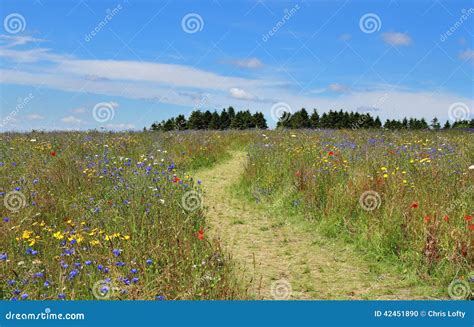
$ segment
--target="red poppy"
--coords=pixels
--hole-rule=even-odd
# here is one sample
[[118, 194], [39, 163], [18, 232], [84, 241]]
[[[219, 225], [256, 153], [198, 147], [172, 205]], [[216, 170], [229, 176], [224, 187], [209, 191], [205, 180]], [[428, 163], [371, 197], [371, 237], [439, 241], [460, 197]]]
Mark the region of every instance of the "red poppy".
[[445, 222], [448, 222], [449, 220], [449, 216], [447, 215], [446, 214], [443, 218]]
[[474, 231], [474, 224], [471, 224], [469, 228], [470, 228], [471, 231]]
[[50, 155], [54, 157], [55, 155], [56, 157], [56, 152], [55, 151], [51, 151], [50, 154]]
[[295, 172], [295, 176], [300, 177], [301, 176], [301, 172], [299, 170]]
[[204, 238], [204, 232], [201, 228], [197, 233], [197, 237], [199, 240], [203, 240]]
[[334, 153], [333, 151], [329, 151], [331, 152], [327, 152], [329, 153], [327, 154], [331, 156], [335, 154]]
[[430, 217], [429, 216], [425, 216], [424, 219], [424, 220], [427, 224], [430, 220]]
[[415, 209], [418, 208], [418, 203], [416, 202], [412, 202], [412, 205], [411, 203], [410, 207]]
[[172, 180], [175, 184], [176, 183], [180, 181], [180, 180], [181, 179], [176, 176], [174, 176]]
[[467, 221], [471, 221], [472, 220], [472, 216], [468, 215], [464, 216], [464, 219]]

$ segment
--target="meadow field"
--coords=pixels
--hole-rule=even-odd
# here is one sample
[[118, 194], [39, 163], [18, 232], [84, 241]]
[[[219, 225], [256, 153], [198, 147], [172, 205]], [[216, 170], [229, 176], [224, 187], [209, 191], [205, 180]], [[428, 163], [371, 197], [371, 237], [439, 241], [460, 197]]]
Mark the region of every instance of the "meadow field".
[[231, 130], [223, 131], [123, 132], [118, 133], [92, 132], [0, 133], [0, 298], [16, 300], [56, 299], [135, 299], [158, 300], [191, 299], [291, 299], [470, 298], [473, 273], [474, 135], [468, 130], [428, 131], [344, 130]]

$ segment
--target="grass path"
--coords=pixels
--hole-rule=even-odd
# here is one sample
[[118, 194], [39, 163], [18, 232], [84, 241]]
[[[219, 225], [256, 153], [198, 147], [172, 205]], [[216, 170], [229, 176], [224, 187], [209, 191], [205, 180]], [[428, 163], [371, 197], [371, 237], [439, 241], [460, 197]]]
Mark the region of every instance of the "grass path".
[[253, 203], [249, 203], [239, 196], [234, 196], [232, 186], [236, 184], [244, 170], [244, 165], [247, 159], [245, 152], [233, 152], [230, 160], [208, 169], [199, 171], [196, 176], [202, 180], [204, 189], [204, 205], [208, 208], [207, 217], [210, 230], [208, 235], [219, 238], [241, 270], [242, 278], [252, 296], [258, 299], [284, 298], [297, 299], [403, 299], [426, 298], [426, 292], [412, 285], [401, 276], [393, 272], [374, 270], [374, 265], [364, 260], [352, 249], [348, 246], [308, 231], [282, 217], [275, 217]]

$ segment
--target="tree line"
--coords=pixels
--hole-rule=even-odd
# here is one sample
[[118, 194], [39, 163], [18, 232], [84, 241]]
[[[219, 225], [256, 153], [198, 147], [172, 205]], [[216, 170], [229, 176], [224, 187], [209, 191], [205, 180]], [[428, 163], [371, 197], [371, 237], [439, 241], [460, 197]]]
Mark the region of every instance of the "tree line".
[[[393, 130], [408, 129], [413, 130], [428, 129], [430, 128], [434, 130], [454, 128], [474, 128], [474, 119], [455, 121], [452, 126], [448, 120], [441, 128], [441, 124], [436, 117], [429, 123], [423, 118], [419, 119], [415, 118], [404, 118], [401, 120], [387, 119], [383, 125], [378, 115], [374, 118], [370, 113], [348, 112], [342, 110], [338, 111], [331, 110], [320, 115], [316, 109], [310, 114], [303, 108], [295, 113], [284, 112], [277, 123], [277, 128], [299, 129], [303, 128], [312, 129], [354, 129], [365, 128], [376, 129], [383, 128]], [[253, 114], [248, 110], [244, 111], [236, 111], [233, 107], [229, 107], [218, 113], [217, 111], [211, 112], [208, 110], [204, 112], [197, 110], [193, 111], [187, 119], [184, 115], [179, 115], [160, 122], [152, 123], [151, 130], [171, 131], [172, 130], [216, 130], [237, 129], [241, 130], [254, 128], [263, 129], [268, 128], [264, 115], [260, 112]]]
[[211, 113], [209, 110], [202, 112], [200, 110], [196, 110], [191, 113], [188, 119], [183, 115], [179, 115], [163, 121], [159, 123], [153, 123], [151, 127], [152, 130], [160, 130], [164, 131], [177, 130], [200, 130], [204, 129], [215, 130], [238, 129], [242, 130], [255, 128], [262, 129], [267, 129], [268, 127], [265, 119], [263, 113], [259, 112], [252, 114], [249, 110], [236, 112], [232, 106], [226, 109], [223, 109], [221, 113], [215, 111]]

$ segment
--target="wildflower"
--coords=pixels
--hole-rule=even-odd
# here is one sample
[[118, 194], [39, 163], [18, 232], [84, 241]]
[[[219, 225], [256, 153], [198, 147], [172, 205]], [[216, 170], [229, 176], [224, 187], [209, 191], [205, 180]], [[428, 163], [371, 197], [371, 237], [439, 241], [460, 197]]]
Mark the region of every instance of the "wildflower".
[[58, 295], [58, 299], [62, 299], [61, 300], [65, 299], [65, 297], [66, 297], [64, 293], [59, 293]]
[[49, 287], [50, 286], [50, 282], [46, 280], [43, 285], [45, 287]]
[[425, 216], [424, 219], [424, 220], [427, 224], [430, 220], [430, 217], [429, 216]]
[[31, 255], [34, 256], [38, 254], [38, 251], [31, 248], [28, 248], [26, 251], [26, 253]]
[[121, 261], [118, 262], [117, 261], [115, 265], [119, 267], [121, 267], [125, 266], [125, 263]]
[[27, 293], [23, 293], [21, 296], [21, 299], [26, 300], [28, 298], [28, 294]]
[[138, 269], [134, 268], [129, 271], [134, 274], [138, 273]]
[[471, 167], [470, 165], [468, 169], [470, 170], [474, 170], [474, 165], [471, 165]]
[[161, 301], [165, 300], [165, 296], [161, 295], [157, 295], [155, 299], [159, 301]]
[[10, 279], [12, 280], [8, 280], [7, 282], [9, 286], [14, 286], [12, 285], [16, 284], [16, 280]]
[[417, 207], [418, 209], [418, 205], [419, 206], [417, 202], [412, 202], [412, 205], [411, 203], [410, 208], [416, 209]]
[[87, 261], [85, 261], [85, 265], [89, 265], [87, 266], [91, 265], [92, 262], [89, 260]]
[[9, 222], [10, 221], [9, 217], [4, 217], [3, 220], [5, 223]]
[[50, 154], [51, 156], [55, 157], [56, 156], [56, 152], [55, 151], [51, 151]]
[[64, 236], [60, 231], [56, 231], [58, 232], [53, 233], [53, 237], [59, 240], [61, 240], [65, 237]]
[[120, 256], [120, 255], [122, 251], [121, 249], [113, 249], [112, 253], [113, 251], [113, 253], [116, 257]]
[[471, 231], [474, 231], [474, 224], [471, 224], [469, 228]]
[[203, 240], [204, 238], [204, 231], [201, 229], [200, 229], [197, 234], [197, 238], [200, 240]]
[[38, 272], [33, 275], [37, 278], [42, 278], [44, 276], [43, 272]]
[[99, 271], [102, 271], [104, 267], [103, 266], [99, 264], [97, 267]]
[[1, 253], [0, 256], [0, 261], [5, 261], [9, 258], [8, 257], [7, 253]]
[[133, 277], [131, 281], [133, 282], [131, 283], [135, 283], [139, 282], [139, 278], [135, 277], [134, 278]]
[[472, 220], [472, 216], [468, 215], [464, 216], [464, 219], [467, 221], [471, 221]]
[[449, 216], [447, 215], [446, 214], [443, 218], [445, 222], [448, 222], [449, 220]]
[[384, 179], [385, 178], [388, 178], [388, 174], [383, 174]]
[[69, 274], [68, 279], [71, 280], [75, 278], [79, 273], [80, 272], [76, 269], [72, 270]]
[[329, 152], [328, 153], [329, 157], [330, 156], [334, 155], [334, 153], [335, 152], [331, 151]]
[[147, 265], [149, 265], [153, 264], [153, 261], [151, 259], [147, 259], [146, 262]]

